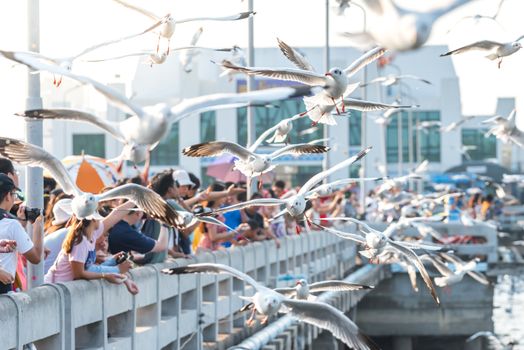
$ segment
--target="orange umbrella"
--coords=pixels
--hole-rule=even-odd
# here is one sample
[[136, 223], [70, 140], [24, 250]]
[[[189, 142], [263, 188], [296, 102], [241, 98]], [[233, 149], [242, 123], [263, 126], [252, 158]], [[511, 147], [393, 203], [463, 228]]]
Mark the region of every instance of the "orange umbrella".
[[[105, 187], [115, 184], [121, 177], [118, 172], [116, 167], [113, 163], [109, 162], [102, 158], [86, 155], [82, 155], [78, 156], [69, 156], [63, 159], [62, 162], [71, 177], [76, 184], [82, 191], [92, 193], [98, 193]], [[44, 176], [49, 177], [51, 176], [48, 172], [44, 172]]]

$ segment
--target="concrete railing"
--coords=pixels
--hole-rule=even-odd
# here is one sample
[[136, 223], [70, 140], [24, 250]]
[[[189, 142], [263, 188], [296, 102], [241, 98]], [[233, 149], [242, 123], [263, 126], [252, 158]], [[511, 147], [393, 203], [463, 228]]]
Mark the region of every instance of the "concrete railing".
[[501, 230], [505, 231], [516, 232], [521, 232], [524, 228], [524, 208], [523, 204], [518, 206], [510, 206], [503, 208], [501, 215], [500, 214], [497, 220], [500, 226]]
[[170, 263], [153, 265], [135, 269], [130, 272], [140, 288], [140, 293], [134, 297], [128, 293], [123, 285], [114, 285], [101, 280], [87, 281], [78, 281], [41, 286], [26, 293], [17, 293], [0, 296], [0, 349], [22, 349], [24, 344], [34, 343], [38, 350], [54, 349], [182, 349], [197, 349], [218, 347], [219, 343], [233, 345], [256, 330], [244, 330], [244, 317], [234, 315], [244, 304], [238, 295], [252, 295], [253, 289], [228, 276], [196, 275], [169, 276], [160, 273], [160, 269], [197, 262], [217, 262], [235, 267], [271, 287], [280, 286], [290, 282], [280, 281], [279, 276], [290, 274], [307, 276], [310, 281], [344, 277], [355, 264], [355, 244], [322, 232], [287, 237], [281, 240], [281, 246], [278, 250], [272, 241], [251, 244], [245, 247], [236, 247], [228, 250], [201, 254], [193, 259], [179, 259]]

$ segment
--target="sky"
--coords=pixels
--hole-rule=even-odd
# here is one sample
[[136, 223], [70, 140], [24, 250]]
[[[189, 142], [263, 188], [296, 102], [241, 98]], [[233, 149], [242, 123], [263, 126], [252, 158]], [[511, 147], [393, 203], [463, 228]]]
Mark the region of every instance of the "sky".
[[[152, 24], [151, 20], [110, 0], [48, 0], [40, 2], [40, 52], [50, 56], [68, 56], [94, 44], [140, 31]], [[312, 47], [325, 45], [325, 0], [254, 0], [256, 13], [255, 20], [255, 47], [276, 47], [276, 36], [296, 47]], [[479, 54], [469, 54], [453, 58], [455, 69], [460, 78], [464, 114], [490, 114], [494, 112], [497, 97], [517, 96], [517, 107], [524, 104], [524, 90], [522, 84], [524, 54], [524, 50], [504, 60], [502, 69], [497, 69], [496, 63], [486, 60]], [[435, 24], [429, 44], [447, 45], [453, 48], [479, 40], [486, 39], [508, 41], [524, 34], [524, 22], [515, 14], [524, 13], [524, 0], [506, 0], [499, 17], [503, 28], [494, 22], [483, 21], [475, 25], [472, 20], [463, 21], [448, 35], [446, 31], [465, 15], [485, 14], [489, 15], [495, 12], [499, 0], [472, 0], [470, 3], [443, 17]], [[247, 0], [194, 0], [188, 1], [128, 0], [161, 16], [169, 12], [176, 18], [228, 15], [247, 10]], [[247, 21], [233, 22], [213, 22], [181, 24], [177, 26], [172, 46], [186, 45], [198, 27], [205, 26], [199, 45], [217, 47], [236, 45], [247, 47]], [[11, 50], [27, 50], [26, 1], [5, 0], [0, 3], [0, 49]], [[5, 119], [12, 113], [25, 109], [26, 76], [24, 67], [14, 67], [10, 61], [0, 59], [0, 91], [1, 97], [0, 111]], [[88, 75], [103, 82], [114, 82], [116, 74], [124, 81], [131, 81], [138, 59], [127, 59], [105, 63], [79, 63], [74, 70], [79, 73]], [[347, 46], [349, 41], [338, 34], [345, 31], [360, 31], [363, 27], [363, 14], [359, 8], [352, 6], [344, 16], [336, 16], [333, 10], [330, 14], [330, 45], [335, 46]], [[141, 38], [98, 51], [89, 57], [109, 57], [115, 54], [155, 49], [157, 38], [153, 35], [146, 35]], [[448, 0], [398, 0], [398, 4], [410, 7], [426, 7], [448, 2]], [[43, 94], [53, 93], [52, 89], [45, 87]], [[373, 18], [368, 14], [368, 24], [373, 26]], [[12, 128], [8, 131], [0, 129], [0, 134], [12, 133]], [[20, 123], [12, 127], [19, 131]], [[335, 1], [329, 0], [334, 7]]]

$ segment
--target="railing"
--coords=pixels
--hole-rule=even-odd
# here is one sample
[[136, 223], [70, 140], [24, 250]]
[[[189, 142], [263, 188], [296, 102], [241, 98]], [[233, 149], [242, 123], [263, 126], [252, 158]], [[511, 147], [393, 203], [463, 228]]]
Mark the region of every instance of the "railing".
[[282, 238], [280, 250], [270, 241], [199, 255], [193, 259], [179, 259], [169, 263], [152, 265], [130, 271], [141, 292], [135, 296], [128, 293], [123, 285], [114, 285], [101, 280], [68, 282], [42, 286], [28, 292], [0, 296], [0, 332], [2, 349], [22, 349], [24, 344], [34, 343], [38, 350], [54, 349], [182, 349], [199, 349], [217, 346], [221, 341], [232, 346], [257, 329], [245, 330], [244, 317], [235, 317], [235, 312], [244, 305], [238, 295], [252, 295], [252, 288], [229, 276], [195, 275], [168, 276], [159, 272], [163, 268], [197, 262], [216, 262], [233, 266], [271, 287], [284, 285], [286, 281], [280, 281], [278, 277], [287, 274], [305, 275], [312, 281], [343, 277], [355, 264], [355, 244], [323, 232], [312, 233]]
[[524, 208], [523, 204], [518, 206], [510, 206], [503, 208], [502, 214], [498, 216], [498, 221], [502, 231], [521, 232], [524, 228]]

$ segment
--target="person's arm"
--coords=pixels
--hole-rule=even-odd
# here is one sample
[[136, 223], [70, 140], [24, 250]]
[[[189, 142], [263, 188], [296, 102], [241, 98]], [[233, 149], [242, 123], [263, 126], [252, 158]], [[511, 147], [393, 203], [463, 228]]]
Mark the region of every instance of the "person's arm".
[[275, 241], [275, 244], [277, 248], [280, 248], [280, 242], [278, 238], [276, 236], [271, 228], [270, 226], [266, 227], [262, 230], [266, 237], [266, 238], [271, 240], [271, 239]]
[[151, 158], [149, 148], [146, 153], [146, 157], [145, 161], [144, 168], [140, 176], [143, 184], [145, 185], [143, 186], [147, 185], [148, 181], [149, 172], [150, 168], [150, 162]]
[[14, 276], [13, 276], [9, 273], [1, 268], [0, 269], [0, 282], [6, 285], [14, 282]]
[[235, 195], [246, 192], [246, 189], [234, 187], [232, 184], [227, 190], [221, 191], [214, 191], [212, 192], [207, 190], [199, 193], [193, 197], [184, 201], [185, 205], [191, 206], [199, 202], [204, 201], [214, 201], [221, 198]]
[[132, 201], [128, 201], [118, 206], [112, 210], [110, 214], [102, 220], [104, 226], [104, 230], [103, 234], [105, 234], [115, 225], [127, 215], [130, 209], [134, 208], [136, 206]]
[[217, 227], [216, 225], [206, 224], [208, 231], [207, 233], [211, 241], [216, 243], [219, 242], [223, 242], [233, 238], [235, 233], [233, 231], [229, 232], [218, 233], [217, 231]]
[[168, 247], [169, 230], [164, 227], [161, 227], [158, 239], [155, 244], [153, 248], [150, 252], [160, 252], [165, 251]]
[[42, 260], [43, 244], [43, 226], [42, 222], [43, 218], [40, 214], [37, 218], [33, 224], [33, 247], [27, 251], [23, 253], [27, 260], [33, 264], [38, 264]]
[[75, 261], [70, 261], [71, 266], [73, 274], [75, 280], [82, 279], [90, 280], [97, 279], [104, 279], [112, 283], [120, 283], [124, 277], [124, 275], [112, 273], [99, 273], [87, 271], [84, 267], [85, 265], [84, 263]]

